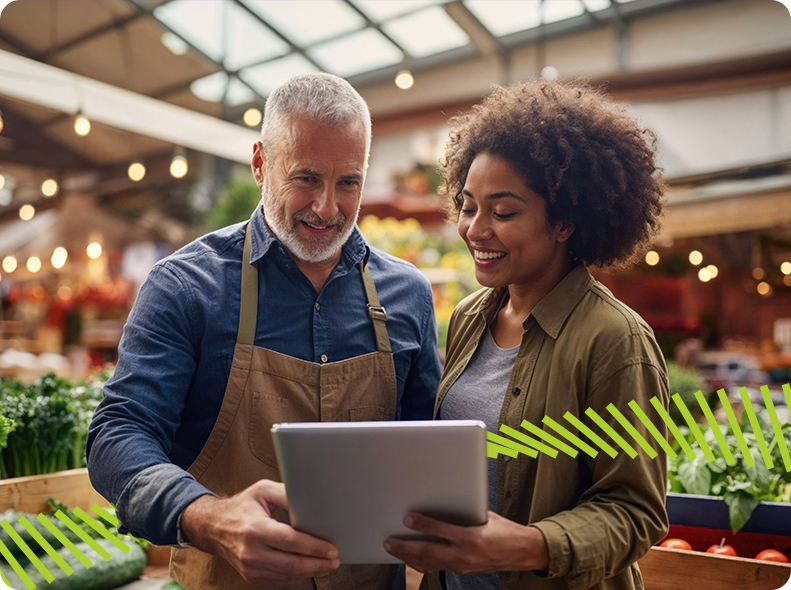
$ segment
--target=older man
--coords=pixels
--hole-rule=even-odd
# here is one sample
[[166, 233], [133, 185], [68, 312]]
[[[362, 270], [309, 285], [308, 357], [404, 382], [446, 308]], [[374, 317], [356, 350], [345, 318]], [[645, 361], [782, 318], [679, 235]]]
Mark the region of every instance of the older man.
[[158, 544], [175, 545], [170, 572], [188, 590], [296, 589], [309, 588], [377, 589], [390, 587], [395, 574], [393, 566], [339, 566], [337, 549], [327, 542], [296, 531], [288, 525], [285, 491], [280, 479], [269, 427], [278, 422], [416, 419], [430, 419], [440, 371], [429, 282], [412, 266], [368, 246], [356, 226], [370, 145], [370, 114], [362, 97], [344, 80], [325, 73], [292, 77], [269, 96], [260, 142], [253, 145], [252, 172], [264, 198], [248, 222], [210, 233], [156, 264], [142, 288], [124, 331], [116, 372], [105, 388], [105, 398], [94, 416], [88, 439], [88, 468], [95, 488], [115, 504], [124, 529]]

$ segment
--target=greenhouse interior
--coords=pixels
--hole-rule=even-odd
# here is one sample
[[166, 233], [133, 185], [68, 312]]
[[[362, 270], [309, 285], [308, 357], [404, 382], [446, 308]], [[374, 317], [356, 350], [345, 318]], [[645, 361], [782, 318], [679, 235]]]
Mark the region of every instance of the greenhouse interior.
[[[791, 583], [791, 14], [787, 3], [759, 0], [14, 0], [0, 14], [0, 521], [0, 587], [113, 589], [479, 589], [775, 589]], [[286, 438], [269, 440], [278, 423], [443, 421], [457, 419], [485, 421], [480, 433], [481, 473], [464, 475], [489, 504], [488, 521], [467, 524], [488, 534], [532, 535], [522, 563], [482, 566], [453, 540], [407, 541], [387, 565], [352, 559], [345, 544], [332, 568], [289, 578], [245, 575], [220, 542], [198, 533], [198, 501], [229, 501], [270, 479], [290, 502], [259, 499], [269, 519], [327, 545], [338, 538], [295, 523], [316, 520], [349, 532], [347, 519], [298, 504], [297, 456], [286, 478]], [[576, 250], [562, 274], [530, 304], [544, 307], [519, 319], [539, 324], [543, 346], [526, 326], [509, 345], [506, 319], [518, 303], [514, 282], [497, 282], [496, 249], [516, 239], [503, 217], [481, 218], [494, 201], [471, 196], [477, 163], [500, 159], [546, 209], [553, 202], [495, 147], [480, 149], [459, 173], [467, 121], [488, 115], [480, 101], [521, 84], [579, 84], [650, 131], [662, 193], [661, 221], [626, 264], [594, 264]], [[347, 243], [364, 244], [375, 284], [372, 300], [353, 265], [338, 277], [351, 245], [318, 286], [308, 268], [262, 209], [279, 169], [261, 129], [270, 95], [294, 78], [329, 73], [370, 109], [370, 156], [353, 181], [360, 191], [355, 230]], [[649, 348], [630, 361], [659, 377], [631, 383], [619, 410], [588, 408], [602, 341], [547, 328], [546, 310], [575, 273], [590, 273], [592, 289], [631, 319]], [[320, 376], [347, 362], [373, 363], [364, 352], [389, 358], [394, 402], [380, 402], [378, 375], [369, 364], [336, 415], [325, 407], [323, 384], [297, 394], [296, 377], [274, 377], [249, 367], [288, 355], [289, 371]], [[492, 335], [492, 355], [514, 351], [503, 379], [471, 370], [485, 359], [484, 340], [458, 363], [481, 294], [505, 286], [505, 296], [481, 331]], [[414, 479], [412, 509], [447, 514], [438, 498], [465, 506], [467, 495], [415, 474], [432, 459], [412, 457], [398, 473]], [[280, 246], [303, 290], [277, 297], [292, 284], [261, 262], [238, 268], [252, 235], [253, 256], [269, 239]], [[315, 204], [286, 205], [297, 229], [318, 244], [334, 229]], [[261, 274], [251, 341], [242, 341], [247, 267]], [[562, 513], [557, 500], [542, 499], [556, 485], [581, 488]], [[498, 388], [493, 409], [473, 393], [475, 375]], [[306, 151], [345, 158], [339, 133]], [[472, 231], [500, 233], [499, 245], [473, 253]], [[372, 477], [335, 477], [368, 498]], [[598, 145], [596, 158], [616, 158], [628, 176], [640, 167]], [[276, 394], [285, 411], [270, 415], [254, 405]], [[612, 240], [614, 224], [594, 226], [589, 240]], [[561, 343], [576, 338], [579, 358], [563, 357]], [[659, 478], [657, 508], [642, 479]], [[387, 345], [382, 349], [376, 309], [384, 310]], [[383, 519], [360, 507], [355, 526]], [[413, 352], [401, 351], [415, 330], [424, 330]], [[166, 472], [168, 484], [136, 476]], [[579, 154], [573, 141], [555, 148]], [[342, 319], [320, 316], [337, 306]], [[238, 369], [248, 347], [254, 359]], [[460, 554], [443, 566], [440, 554]], [[308, 560], [294, 548], [287, 558]], [[228, 408], [239, 393], [241, 409]]]

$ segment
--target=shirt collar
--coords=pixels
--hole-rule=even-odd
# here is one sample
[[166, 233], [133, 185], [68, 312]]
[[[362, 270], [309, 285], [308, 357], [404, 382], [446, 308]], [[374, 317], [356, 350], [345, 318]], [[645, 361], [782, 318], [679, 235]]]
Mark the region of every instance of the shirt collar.
[[[587, 290], [593, 280], [589, 272], [583, 264], [578, 264], [537, 304], [525, 322], [526, 327], [532, 317], [547, 334], [556, 339], [569, 315]], [[490, 321], [506, 287], [490, 288], [476, 307], [468, 311], [466, 315], [474, 315], [481, 314], [486, 321]]]
[[[285, 256], [290, 257], [285, 248], [270, 230], [265, 221], [263, 214], [262, 203], [258, 204], [251, 218], [251, 250], [250, 263], [253, 264], [262, 258], [272, 249], [280, 252]], [[351, 266], [367, 259], [369, 254], [369, 247], [356, 224], [348, 239], [342, 248], [342, 257], [339, 265]]]

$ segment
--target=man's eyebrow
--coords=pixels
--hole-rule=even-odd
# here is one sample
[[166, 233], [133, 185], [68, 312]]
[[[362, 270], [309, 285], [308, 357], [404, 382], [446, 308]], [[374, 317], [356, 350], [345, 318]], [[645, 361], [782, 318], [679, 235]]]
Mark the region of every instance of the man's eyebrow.
[[[486, 196], [487, 201], [500, 199], [503, 198], [513, 198], [518, 200], [524, 202], [523, 198], [517, 194], [510, 191], [497, 191], [499, 192], [492, 193]], [[476, 198], [466, 189], [462, 189], [462, 195], [471, 198]]]
[[342, 176], [342, 180], [361, 180], [362, 178], [362, 174], [358, 173], [353, 173], [346, 175]]
[[323, 175], [315, 170], [308, 168], [296, 168], [292, 173], [292, 175], [316, 176], [319, 177]]

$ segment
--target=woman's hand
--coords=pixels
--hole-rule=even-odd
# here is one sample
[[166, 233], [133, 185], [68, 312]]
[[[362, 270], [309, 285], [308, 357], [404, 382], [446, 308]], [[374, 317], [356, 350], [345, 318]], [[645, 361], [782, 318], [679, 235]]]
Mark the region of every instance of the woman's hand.
[[549, 565], [548, 549], [542, 533], [536, 528], [518, 524], [490, 511], [486, 525], [468, 527], [452, 525], [417, 513], [410, 513], [404, 520], [405, 527], [438, 538], [430, 541], [403, 540], [391, 537], [385, 543], [385, 550], [420, 572], [447, 570], [462, 574], [526, 570], [547, 570]]

